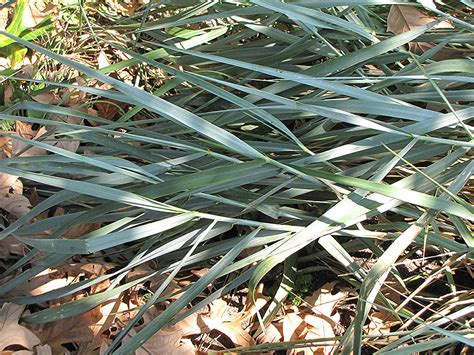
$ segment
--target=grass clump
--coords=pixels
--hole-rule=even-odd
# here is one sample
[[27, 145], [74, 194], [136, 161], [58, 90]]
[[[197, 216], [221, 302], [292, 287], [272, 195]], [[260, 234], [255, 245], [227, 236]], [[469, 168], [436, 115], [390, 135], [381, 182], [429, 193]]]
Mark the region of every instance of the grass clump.
[[[250, 352], [319, 347], [333, 353], [411, 352], [460, 352], [472, 345], [472, 228], [472, 126], [472, 30], [466, 5], [459, 3], [425, 8], [419, 3], [384, 1], [195, 1], [191, 0], [115, 6], [82, 2], [60, 8], [62, 19], [75, 18], [70, 27], [58, 20], [61, 29], [32, 38], [8, 30], [2, 34], [29, 58], [36, 58], [30, 75], [19, 76], [15, 60], [2, 79], [15, 90], [3, 102], [1, 118], [12, 146], [0, 162], [1, 175], [18, 177], [24, 185], [23, 195], [6, 187], [9, 198], [27, 197], [20, 210], [2, 203], [5, 216], [0, 237], [10, 249], [1, 264], [3, 300], [28, 305], [31, 312], [22, 318], [29, 324], [56, 322], [89, 313], [115, 297], [134, 305], [134, 317], [121, 322], [121, 331], [113, 334], [107, 329], [106, 353], [131, 354], [166, 328], [209, 306], [216, 313], [216, 300], [226, 299], [228, 307], [244, 289], [248, 345], [230, 337], [232, 342], [209, 345], [201, 338], [191, 338], [195, 348]], [[329, 280], [351, 289], [358, 297], [335, 302], [328, 318], [338, 312], [346, 318], [329, 337], [305, 338], [301, 334], [271, 343], [259, 337], [263, 329], [286, 317], [291, 304], [300, 308], [310, 294]], [[46, 271], [70, 268], [78, 263], [104, 265], [103, 272], [83, 271], [72, 282], [44, 292], [14, 292]], [[391, 324], [387, 328], [374, 321], [380, 318]], [[23, 248], [21, 253], [12, 252], [12, 243]], [[146, 327], [136, 324], [145, 315]]]

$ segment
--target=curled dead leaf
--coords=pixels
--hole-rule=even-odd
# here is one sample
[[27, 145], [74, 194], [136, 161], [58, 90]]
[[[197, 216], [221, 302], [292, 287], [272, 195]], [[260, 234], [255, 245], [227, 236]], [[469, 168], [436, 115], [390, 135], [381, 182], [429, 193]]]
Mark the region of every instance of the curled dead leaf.
[[147, 4], [150, 0], [131, 0], [125, 1], [109, 0], [105, 0], [105, 3], [109, 6], [111, 10], [121, 15], [126, 16], [133, 16], [137, 10], [138, 10], [143, 7], [143, 5]]
[[26, 306], [12, 303], [5, 303], [0, 311], [0, 351], [2, 352], [10, 347], [21, 348], [28, 350], [32, 350], [36, 345], [40, 344], [40, 339], [30, 330], [18, 323], [21, 316]]
[[0, 208], [6, 211], [11, 215], [17, 218], [21, 217], [30, 211], [31, 205], [29, 200], [25, 196], [17, 194], [5, 194], [0, 197]]
[[7, 194], [11, 193], [18, 194], [22, 194], [23, 192], [23, 185], [21, 181], [17, 176], [15, 176], [3, 173], [0, 173], [0, 194]]
[[110, 65], [110, 63], [107, 57], [107, 56], [103, 50], [101, 50], [97, 58], [98, 66], [99, 69], [101, 69]]
[[31, 0], [26, 2], [27, 4], [23, 18], [23, 25], [27, 28], [32, 28], [36, 26], [42, 22], [48, 15], [52, 15], [53, 13], [58, 12], [56, 6], [50, 2], [47, 2], [43, 0]]
[[281, 341], [282, 337], [281, 332], [277, 327], [277, 326], [271, 323], [266, 328], [264, 332], [260, 333], [256, 339], [257, 343], [261, 344], [266, 343], [276, 343]]
[[338, 292], [334, 292], [336, 286], [336, 282], [331, 282], [324, 285], [310, 296], [305, 298], [305, 304], [309, 306], [315, 314], [320, 316], [327, 317], [329, 322], [339, 322], [339, 314], [335, 313], [333, 314], [334, 309], [338, 302], [344, 300], [347, 296], [347, 292], [343, 290]]
[[0, 9], [0, 30], [5, 30], [7, 26], [8, 19], [9, 13], [9, 7], [6, 6]]
[[395, 340], [399, 337], [395, 336], [386, 336], [391, 332], [391, 328], [394, 326], [400, 325], [400, 321], [392, 314], [384, 310], [379, 311], [374, 311], [369, 317], [370, 323], [364, 327], [364, 331], [369, 335], [376, 336], [383, 336], [387, 343]]
[[289, 313], [285, 315], [282, 321], [283, 327], [283, 339], [285, 342], [288, 341], [297, 340], [301, 332], [304, 328], [303, 320], [298, 314], [294, 313]]

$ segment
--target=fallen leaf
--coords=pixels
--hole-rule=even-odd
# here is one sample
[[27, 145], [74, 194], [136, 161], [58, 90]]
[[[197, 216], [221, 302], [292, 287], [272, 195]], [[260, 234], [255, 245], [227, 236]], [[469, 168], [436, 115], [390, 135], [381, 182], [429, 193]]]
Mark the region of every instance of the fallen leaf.
[[329, 321], [325, 318], [312, 315], [308, 314], [310, 315], [305, 315], [304, 319], [305, 323], [306, 323], [311, 326], [311, 332], [316, 334], [317, 336], [325, 338], [330, 338], [335, 336], [335, 334], [333, 330], [333, 326], [332, 322], [327, 322]]
[[13, 86], [8, 82], [3, 85], [4, 89], [3, 105], [7, 107], [10, 103], [12, 99], [13, 95]]
[[31, 205], [29, 200], [25, 196], [17, 194], [5, 194], [0, 197], [0, 208], [1, 208], [9, 213], [13, 216], [17, 218], [21, 217], [30, 211]]
[[45, 149], [33, 146], [27, 142], [23, 142], [15, 138], [15, 134], [21, 137], [28, 139], [35, 140], [42, 136], [47, 130], [43, 127], [37, 130], [33, 129], [31, 124], [23, 122], [17, 121], [15, 124], [15, 133], [11, 132], [12, 146], [12, 155], [15, 156], [23, 156], [21, 157], [30, 156], [45, 155], [48, 153]]
[[12, 303], [4, 303], [0, 312], [0, 351], [2, 352], [11, 346], [20, 347], [27, 350], [33, 350], [34, 346], [40, 344], [40, 339], [30, 330], [18, 324], [20, 318], [26, 306]]
[[283, 341], [288, 341], [297, 340], [299, 337], [299, 332], [296, 330], [302, 331], [302, 327], [304, 327], [303, 319], [299, 315], [295, 313], [289, 313], [285, 315], [282, 321], [283, 327]]
[[[1, 136], [0, 139], [0, 159], [5, 159], [3, 158], [11, 157], [12, 153], [12, 147], [11, 138], [7, 136]], [[0, 131], [1, 132], [3, 133], [7, 131]], [[10, 133], [12, 132], [7, 132]]]
[[327, 319], [327, 321], [335, 325], [340, 320], [340, 316], [337, 312], [333, 314], [335, 307], [337, 303], [344, 300], [347, 296], [347, 292], [342, 290], [338, 292], [333, 294], [333, 292], [336, 286], [336, 282], [331, 282], [324, 285], [310, 296], [305, 298], [305, 304], [309, 306], [312, 310], [315, 315], [323, 317]]
[[98, 64], [98, 68], [101, 69], [110, 65], [110, 64], [104, 51], [102, 49], [99, 53], [97, 60]]
[[9, 12], [9, 8], [6, 6], [0, 9], [0, 30], [5, 30], [7, 26]]
[[94, 339], [87, 346], [88, 350], [91, 351], [98, 347], [102, 340], [100, 336], [112, 326], [117, 318], [123, 323], [126, 323], [138, 313], [138, 310], [130, 311], [130, 307], [122, 301], [122, 295], [119, 295], [114, 298], [110, 299], [105, 303], [100, 306], [100, 311], [103, 317], [90, 327], [94, 335]]
[[[399, 320], [392, 314], [386, 311], [383, 310], [379, 311], [373, 311], [369, 317], [370, 323], [364, 327], [366, 332], [368, 335], [383, 336], [391, 332], [391, 327], [395, 326], [400, 324]], [[397, 338], [396, 337], [392, 337], [392, 340]]]
[[10, 254], [19, 255], [25, 255], [27, 249], [24, 244], [18, 241], [14, 238], [12, 236], [8, 236], [0, 241], [0, 259], [4, 259], [9, 258]]
[[47, 16], [57, 12], [57, 8], [50, 2], [46, 2], [43, 0], [28, 0], [23, 17], [23, 26], [26, 28], [32, 28], [36, 26], [44, 20]]
[[[387, 30], [397, 35], [411, 30], [419, 26], [425, 25], [436, 20], [436, 18], [430, 16], [416, 7], [407, 5], [392, 5], [387, 18]], [[434, 47], [436, 43], [413, 41], [408, 44], [410, 51], [416, 54], [421, 54]], [[450, 58], [462, 55], [465, 51], [453, 48], [443, 48], [432, 57], [437, 60]], [[449, 21], [445, 20], [440, 22], [433, 27], [435, 29], [451, 29], [455, 27]]]
[[36, 355], [53, 355], [51, 347], [48, 345], [37, 345], [34, 350]]
[[93, 309], [76, 317], [64, 319], [55, 322], [49, 323], [40, 331], [37, 331], [42, 343], [50, 345], [53, 353], [54, 354], [64, 354], [65, 348], [61, 345], [70, 343], [75, 344], [88, 344], [94, 340], [95, 335], [91, 327], [95, 325], [103, 316], [100, 310], [100, 306]]
[[60, 102], [60, 98], [53, 92], [47, 92], [39, 94], [38, 94], [33, 97], [32, 97], [34, 101], [44, 104], [57, 104]]
[[[387, 18], [387, 30], [397, 35], [403, 33], [407, 32], [419, 26], [425, 25], [436, 20], [436, 18], [431, 17], [416, 7], [407, 5], [392, 5]], [[434, 26], [435, 29], [446, 28], [455, 28], [449, 21], [445, 20]]]
[[75, 277], [65, 275], [57, 270], [49, 268], [38, 274], [27, 282], [21, 284], [6, 295], [10, 297], [25, 296], [29, 296], [40, 295], [50, 291], [56, 290], [60, 288], [64, 287], [72, 283], [75, 279]]
[[0, 173], [0, 195], [12, 193], [17, 194], [22, 194], [23, 192], [23, 185], [19, 177], [3, 173]]
[[227, 302], [221, 299], [218, 299], [210, 304], [211, 309], [210, 314], [206, 316], [202, 315], [200, 317], [202, 321], [208, 328], [204, 329], [203, 333], [209, 332], [215, 329], [226, 335], [236, 346], [250, 346], [256, 344], [250, 334], [242, 328], [242, 321], [246, 318], [241, 315], [234, 317], [230, 317], [230, 315], [226, 314]]
[[83, 224], [75, 225], [67, 230], [62, 234], [62, 238], [73, 239], [80, 237], [89, 233], [101, 227], [101, 223], [87, 223]]
[[261, 334], [259, 334], [256, 340], [258, 344], [269, 343], [276, 343], [281, 341], [282, 337], [282, 336], [280, 332], [277, 327], [273, 324], [269, 324]]
[[[177, 354], [182, 355], [196, 355], [195, 349], [191, 342], [181, 338], [184, 336], [181, 330], [178, 326], [166, 326], [156, 333], [139, 348], [135, 351], [135, 355], [173, 355]], [[130, 340], [136, 333], [136, 331], [132, 329], [127, 336], [126, 340]]]
[[[336, 286], [336, 282], [331, 282], [324, 285], [310, 296], [305, 298], [305, 305], [311, 309], [311, 313], [296, 309], [296, 312], [287, 314], [283, 320], [283, 329], [284, 341], [295, 340], [309, 340], [323, 338], [331, 338], [335, 337], [335, 329], [339, 328], [340, 315], [335, 310], [338, 303], [346, 298], [348, 293], [345, 289], [333, 294]], [[325, 345], [300, 348], [296, 351], [290, 351], [290, 354], [321, 354], [328, 355], [333, 353], [334, 344], [327, 345], [327, 341]]]
[[149, 2], [151, 0], [131, 0], [125, 1], [109, 0], [105, 0], [105, 3], [115, 12], [121, 15], [126, 16], [133, 16], [138, 9], [139, 9]]
[[[16, 133], [10, 132], [12, 140], [12, 155], [25, 157], [28, 156], [47, 155], [49, 153], [46, 149], [34, 146], [27, 142], [23, 142], [14, 138], [15, 134], [24, 138], [32, 140], [37, 140], [48, 132], [48, 127], [43, 126], [37, 130], [33, 130], [32, 125], [18, 121], [16, 123]], [[48, 144], [71, 152], [75, 152], [79, 149], [80, 141], [68, 138], [61, 138], [61, 139], [46, 137], [46, 139], [41, 139], [42, 143]], [[61, 121], [74, 124], [82, 124], [82, 119], [76, 117], [68, 116], [63, 117], [58, 115], [52, 115], [51, 120]]]
[[[120, 110], [120, 105], [114, 101], [109, 101], [111, 102], [99, 102], [95, 103], [95, 107], [97, 108], [97, 115], [102, 118], [110, 120], [113, 120], [117, 114]], [[100, 123], [95, 121], [91, 121], [93, 125], [100, 125]]]

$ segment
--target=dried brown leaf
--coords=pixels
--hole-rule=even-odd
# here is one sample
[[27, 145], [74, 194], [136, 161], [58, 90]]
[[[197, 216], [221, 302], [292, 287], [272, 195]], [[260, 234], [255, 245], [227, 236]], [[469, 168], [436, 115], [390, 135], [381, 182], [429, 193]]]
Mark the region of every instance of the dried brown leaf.
[[24, 310], [25, 306], [12, 303], [5, 303], [0, 311], [0, 351], [2, 352], [9, 347], [15, 346], [16, 347], [20, 347], [27, 350], [32, 350], [36, 345], [40, 344], [40, 339], [30, 330], [22, 326], [18, 322]]
[[12, 99], [13, 95], [13, 87], [8, 81], [6, 84], [5, 82], [3, 86], [4, 88], [4, 95], [3, 100], [4, 106], [8, 106], [10, 103]]
[[61, 345], [70, 343], [77, 344], [86, 344], [92, 342], [95, 336], [93, 329], [90, 328], [103, 318], [103, 316], [100, 310], [100, 306], [93, 309], [76, 317], [70, 318], [47, 324], [38, 334], [42, 342], [51, 346], [53, 354], [64, 354], [65, 348]]
[[398, 324], [400, 324], [398, 319], [393, 315], [386, 311], [382, 310], [380, 311], [374, 311], [369, 317], [370, 322], [365, 328], [365, 329], [369, 335], [383, 336], [390, 333], [390, 328]]
[[17, 218], [21, 217], [30, 211], [31, 205], [29, 200], [25, 196], [17, 194], [11, 194], [2, 194], [0, 197], [0, 208], [6, 211], [13, 216]]
[[108, 60], [107, 56], [103, 50], [101, 50], [97, 58], [98, 66], [99, 69], [101, 69], [110, 65], [110, 63]]
[[314, 292], [311, 296], [305, 298], [305, 304], [311, 307], [312, 311], [319, 316], [327, 317], [329, 321], [337, 323], [340, 317], [338, 313], [333, 314], [334, 309], [338, 302], [343, 301], [347, 296], [347, 292], [342, 290], [338, 292], [333, 294], [336, 284], [336, 282], [331, 282], [324, 285], [318, 290]]
[[9, 258], [10, 254], [19, 255], [25, 255], [26, 249], [23, 243], [20, 242], [11, 236], [8, 236], [0, 241], [0, 259], [4, 259]]
[[299, 333], [303, 330], [304, 326], [303, 320], [298, 314], [294, 313], [289, 313], [285, 315], [282, 321], [283, 327], [283, 341], [288, 341], [297, 340], [299, 337]]
[[[428, 15], [416, 7], [407, 5], [392, 5], [387, 18], [387, 30], [397, 35], [411, 30], [419, 26], [425, 25], [436, 20], [436, 18]], [[452, 48], [443, 48], [433, 56], [433, 59], [441, 60], [460, 56], [465, 53], [463, 50]], [[410, 51], [416, 54], [422, 54], [435, 46], [435, 43], [414, 41], [408, 44]], [[433, 27], [435, 29], [450, 29], [454, 28], [451, 22], [445, 20], [440, 22]]]
[[50, 2], [47, 2], [43, 0], [29, 0], [27, 4], [23, 18], [23, 25], [27, 28], [32, 28], [36, 26], [44, 20], [47, 16], [57, 12], [57, 7]]
[[250, 346], [256, 344], [250, 334], [242, 328], [242, 320], [245, 318], [240, 315], [236, 317], [231, 317], [226, 311], [228, 307], [227, 302], [219, 298], [210, 304], [211, 310], [208, 316], [200, 315], [200, 318], [206, 327], [202, 329], [202, 333], [206, 333], [215, 329], [226, 335], [236, 346]]
[[51, 347], [48, 345], [37, 345], [34, 350], [36, 355], [53, 355]]
[[38, 94], [33, 97], [32, 97], [34, 101], [44, 104], [57, 104], [60, 102], [60, 98], [53, 92], [47, 92], [39, 94]]
[[281, 341], [282, 337], [281, 333], [278, 329], [274, 324], [268, 324], [270, 325], [266, 326], [265, 331], [258, 335], [257, 340], [256, 338], [257, 343], [261, 344], [266, 343], [276, 343]]
[[5, 30], [7, 26], [9, 13], [9, 8], [7, 7], [2, 7], [4, 8], [0, 9], [0, 30]]
[[150, 0], [131, 0], [124, 2], [126, 1], [110, 0], [105, 0], [105, 2], [111, 9], [113, 11], [121, 15], [126, 16], [133, 16], [137, 10], [143, 7], [143, 5], [147, 4]]
[[[183, 335], [179, 326], [168, 326], [163, 328], [153, 336], [139, 348], [135, 351], [135, 355], [173, 355], [177, 354], [188, 355], [194, 355], [196, 354], [194, 346], [186, 339], [182, 339]], [[129, 341], [136, 333], [136, 331], [132, 329], [127, 336]]]
[[16, 287], [15, 289], [8, 293], [9, 297], [38, 295], [64, 287], [72, 283], [75, 279], [75, 277], [65, 275], [57, 270], [52, 269], [48, 268], [34, 277], [28, 281]]
[[15, 176], [3, 173], [0, 173], [0, 195], [12, 193], [17, 194], [22, 194], [23, 192], [23, 185], [22, 183], [17, 176]]
[[[420, 10], [416, 7], [407, 5], [392, 5], [389, 12], [387, 19], [387, 30], [397, 35], [411, 30], [419, 26], [425, 25], [432, 22], [436, 20], [436, 18], [430, 17], [424, 12]], [[436, 25], [434, 28], [440, 29], [441, 28], [455, 28], [449, 21], [445, 20]]]

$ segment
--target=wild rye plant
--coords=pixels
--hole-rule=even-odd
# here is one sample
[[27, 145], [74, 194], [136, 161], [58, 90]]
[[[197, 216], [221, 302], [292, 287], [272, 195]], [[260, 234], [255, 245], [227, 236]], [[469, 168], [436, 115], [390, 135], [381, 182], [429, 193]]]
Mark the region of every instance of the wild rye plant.
[[[474, 65], [467, 50], [472, 48], [474, 26], [450, 14], [450, 7], [430, 8], [431, 14], [454, 24], [452, 29], [435, 30], [435, 21], [395, 35], [387, 31], [385, 22], [390, 6], [410, 2], [386, 0], [270, 1], [208, 1], [184, 0], [152, 3], [130, 20], [94, 30], [100, 41], [131, 57], [97, 70], [21, 38], [1, 32], [19, 44], [83, 75], [84, 83], [37, 81], [46, 90], [69, 88], [131, 107], [115, 122], [58, 105], [42, 104], [26, 98], [4, 110], [0, 118], [54, 127], [48, 139], [81, 141], [81, 148], [75, 153], [31, 139], [27, 144], [50, 151], [46, 156], [0, 159], [0, 172], [17, 176], [40, 192], [40, 202], [23, 216], [3, 228], [0, 238], [12, 236], [29, 248], [28, 253], [2, 274], [2, 278], [14, 275], [0, 290], [8, 301], [8, 292], [46, 269], [80, 256], [84, 258], [107, 257], [116, 267], [113, 272], [40, 295], [14, 298], [16, 303], [32, 305], [72, 294], [108, 279], [112, 285], [103, 292], [25, 316], [26, 322], [39, 323], [75, 316], [93, 308], [111, 297], [161, 274], [168, 275], [165, 283], [151, 296], [135, 320], [157, 301], [176, 274], [193, 267], [212, 264], [205, 275], [182, 291], [183, 295], [128, 342], [120, 342], [136, 322], [130, 322], [107, 351], [119, 354], [132, 352], [162, 327], [183, 318], [229, 292], [247, 287], [251, 296], [267, 274], [283, 263], [275, 307], [292, 291], [296, 270], [316, 264], [359, 290], [355, 321], [337, 341], [343, 353], [357, 352], [372, 339], [361, 330], [374, 304], [392, 313], [403, 322], [412, 318], [411, 326], [380, 351], [402, 349], [404, 353], [436, 349], [454, 349], [459, 344], [474, 345], [466, 318], [474, 310], [471, 291], [456, 283], [455, 272], [465, 276], [474, 242], [471, 233], [473, 214], [468, 185], [474, 166], [471, 160]], [[455, 300], [416, 298], [416, 286], [400, 275], [395, 264], [407, 254], [420, 252], [432, 255], [440, 263], [432, 273], [445, 273], [441, 280]], [[109, 74], [138, 65], [160, 78], [160, 85], [155, 92], [147, 92]], [[403, 304], [396, 304], [379, 292], [389, 274], [397, 280]], [[127, 284], [125, 277], [130, 270], [152, 260], [158, 265], [155, 272]], [[101, 224], [101, 228], [75, 239], [61, 238], [70, 227], [92, 222]], [[130, 31], [126, 48], [100, 36], [114, 27]], [[376, 263], [370, 268], [362, 268], [353, 257], [368, 249]], [[34, 217], [59, 205], [67, 213], [34, 222]], [[80, 125], [50, 118], [54, 115], [80, 118], [101, 125]], [[408, 43], [431, 43], [431, 47], [423, 53], [410, 53]], [[445, 47], [461, 52], [456, 58], [433, 59]], [[195, 300], [210, 284], [218, 281], [219, 288], [199, 302]], [[260, 313], [260, 324], [268, 324], [274, 312]], [[86, 84], [95, 81], [110, 85], [108, 90]], [[417, 315], [415, 310], [429, 305], [430, 312]], [[273, 350], [296, 345], [275, 344]], [[242, 256], [243, 251], [251, 248], [256, 252]], [[410, 3], [416, 8], [430, 2]], [[34, 237], [48, 231], [48, 238]]]

